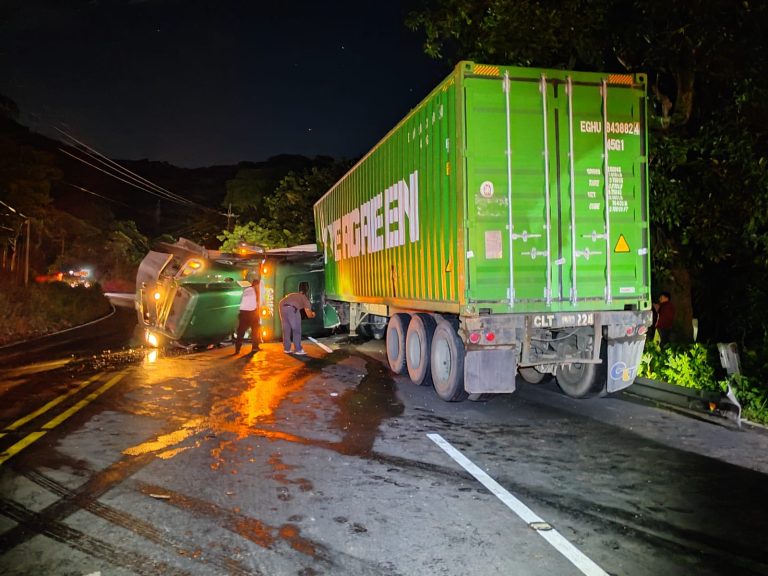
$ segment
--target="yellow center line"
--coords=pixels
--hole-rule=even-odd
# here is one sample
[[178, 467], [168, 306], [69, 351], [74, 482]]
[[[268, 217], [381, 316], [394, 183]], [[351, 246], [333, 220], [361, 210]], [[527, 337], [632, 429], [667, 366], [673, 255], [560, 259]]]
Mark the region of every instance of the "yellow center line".
[[35, 411], [17, 420], [5, 428], [4, 432], [9, 432], [15, 430], [38, 416], [46, 412], [60, 403], [69, 397], [75, 394], [96, 380], [102, 377], [104, 373], [100, 372], [66, 393], [54, 399]]
[[124, 377], [127, 370], [123, 370], [122, 372], [117, 374], [98, 389], [76, 404], [61, 414], [55, 417], [42, 426], [41, 430], [31, 433], [15, 444], [10, 447], [0, 455], [0, 465], [25, 448], [40, 438], [56, 426], [71, 416], [97, 398], [118, 382]]
[[4, 375], [7, 378], [29, 375], [58, 368], [72, 362], [72, 358], [66, 358], [68, 359], [55, 360], [38, 363], [17, 368], [6, 371]]
[[117, 383], [125, 374], [125, 370], [113, 377], [103, 385], [85, 398], [51, 420], [42, 426], [42, 430], [50, 430], [90, 403]]
[[47, 433], [44, 431], [38, 431], [29, 434], [21, 440], [7, 449], [7, 450], [0, 455], [0, 466], [7, 460]]

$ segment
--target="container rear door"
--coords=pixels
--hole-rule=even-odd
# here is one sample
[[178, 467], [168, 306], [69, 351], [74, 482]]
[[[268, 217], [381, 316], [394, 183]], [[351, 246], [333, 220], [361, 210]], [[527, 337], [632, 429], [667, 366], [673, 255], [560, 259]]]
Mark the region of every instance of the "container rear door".
[[[516, 85], [507, 110], [503, 84], [500, 80], [466, 79], [465, 96], [467, 104], [467, 158], [469, 241], [469, 299], [478, 303], [543, 301], [545, 297], [545, 280], [547, 276], [547, 223], [544, 191], [546, 187], [543, 152], [544, 148], [539, 87], [535, 81]], [[511, 155], [507, 154], [508, 147], [515, 152]], [[515, 128], [508, 133], [508, 124]]]
[[648, 275], [646, 199], [644, 87], [627, 84], [612, 87], [595, 74], [569, 76], [564, 71], [560, 77], [535, 76], [499, 78], [468, 77], [464, 82], [466, 124], [465, 141], [468, 230], [468, 299], [480, 308], [515, 311], [594, 309], [620, 309], [648, 297]]

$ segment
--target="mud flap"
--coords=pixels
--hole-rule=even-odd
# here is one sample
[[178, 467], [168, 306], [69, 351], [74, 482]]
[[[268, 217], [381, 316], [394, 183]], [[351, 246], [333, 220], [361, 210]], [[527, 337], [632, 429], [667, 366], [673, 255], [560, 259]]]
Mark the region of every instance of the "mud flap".
[[464, 387], [467, 393], [471, 394], [494, 393], [510, 393], [515, 391], [516, 383], [518, 350], [514, 348], [485, 348], [483, 349], [468, 349], [465, 356], [464, 371]]
[[645, 343], [645, 336], [636, 338], [607, 341], [607, 384], [606, 393], [612, 393], [624, 389], [631, 385], [634, 381], [638, 371]]

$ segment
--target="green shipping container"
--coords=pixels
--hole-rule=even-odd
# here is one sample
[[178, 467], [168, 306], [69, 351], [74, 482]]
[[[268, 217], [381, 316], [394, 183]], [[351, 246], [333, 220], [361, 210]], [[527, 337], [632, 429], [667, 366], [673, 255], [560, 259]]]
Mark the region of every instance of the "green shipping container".
[[[390, 320], [387, 336], [401, 331], [404, 348], [408, 322], [416, 315], [430, 315], [436, 324], [451, 320], [465, 350], [458, 351], [466, 381], [448, 400], [505, 387], [486, 382], [517, 368], [531, 381], [552, 372], [562, 385], [569, 378], [580, 385], [563, 387], [565, 391], [579, 397], [597, 390], [583, 381], [585, 370], [605, 369], [603, 392], [617, 390], [632, 383], [647, 326], [650, 301], [646, 96], [646, 76], [533, 69], [463, 62], [314, 206], [318, 245], [324, 254], [327, 298], [384, 311]], [[536, 344], [540, 339], [563, 338], [570, 332], [576, 333], [568, 346]], [[432, 336], [430, 320], [421, 336]], [[613, 352], [600, 349], [614, 343]]]

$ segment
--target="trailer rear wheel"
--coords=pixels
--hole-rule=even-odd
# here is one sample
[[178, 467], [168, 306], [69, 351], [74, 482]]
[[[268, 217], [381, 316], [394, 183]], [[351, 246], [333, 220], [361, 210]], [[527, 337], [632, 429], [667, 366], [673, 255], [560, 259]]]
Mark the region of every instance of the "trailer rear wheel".
[[543, 382], [551, 377], [551, 374], [547, 373], [540, 372], [533, 367], [520, 367], [519, 372], [524, 381], [531, 384], [538, 384]]
[[598, 381], [598, 376], [600, 372], [598, 369], [599, 365], [591, 363], [571, 363], [557, 369], [556, 377], [558, 385], [563, 392], [570, 397], [579, 399], [593, 396], [599, 392], [602, 383]]
[[442, 321], [437, 324], [432, 340], [431, 355], [431, 369], [434, 388], [438, 396], [445, 401], [462, 401], [468, 397], [463, 385], [464, 373], [464, 346], [452, 325], [446, 321]]
[[436, 323], [432, 316], [428, 314], [415, 314], [411, 318], [407, 331], [405, 344], [407, 368], [411, 380], [417, 385], [427, 385], [432, 384], [431, 367], [431, 346]]
[[407, 330], [411, 318], [409, 314], [401, 313], [397, 313], [392, 316], [388, 322], [386, 334], [386, 345], [387, 357], [390, 368], [395, 374], [404, 374], [407, 368], [406, 363], [406, 347], [405, 343]]

